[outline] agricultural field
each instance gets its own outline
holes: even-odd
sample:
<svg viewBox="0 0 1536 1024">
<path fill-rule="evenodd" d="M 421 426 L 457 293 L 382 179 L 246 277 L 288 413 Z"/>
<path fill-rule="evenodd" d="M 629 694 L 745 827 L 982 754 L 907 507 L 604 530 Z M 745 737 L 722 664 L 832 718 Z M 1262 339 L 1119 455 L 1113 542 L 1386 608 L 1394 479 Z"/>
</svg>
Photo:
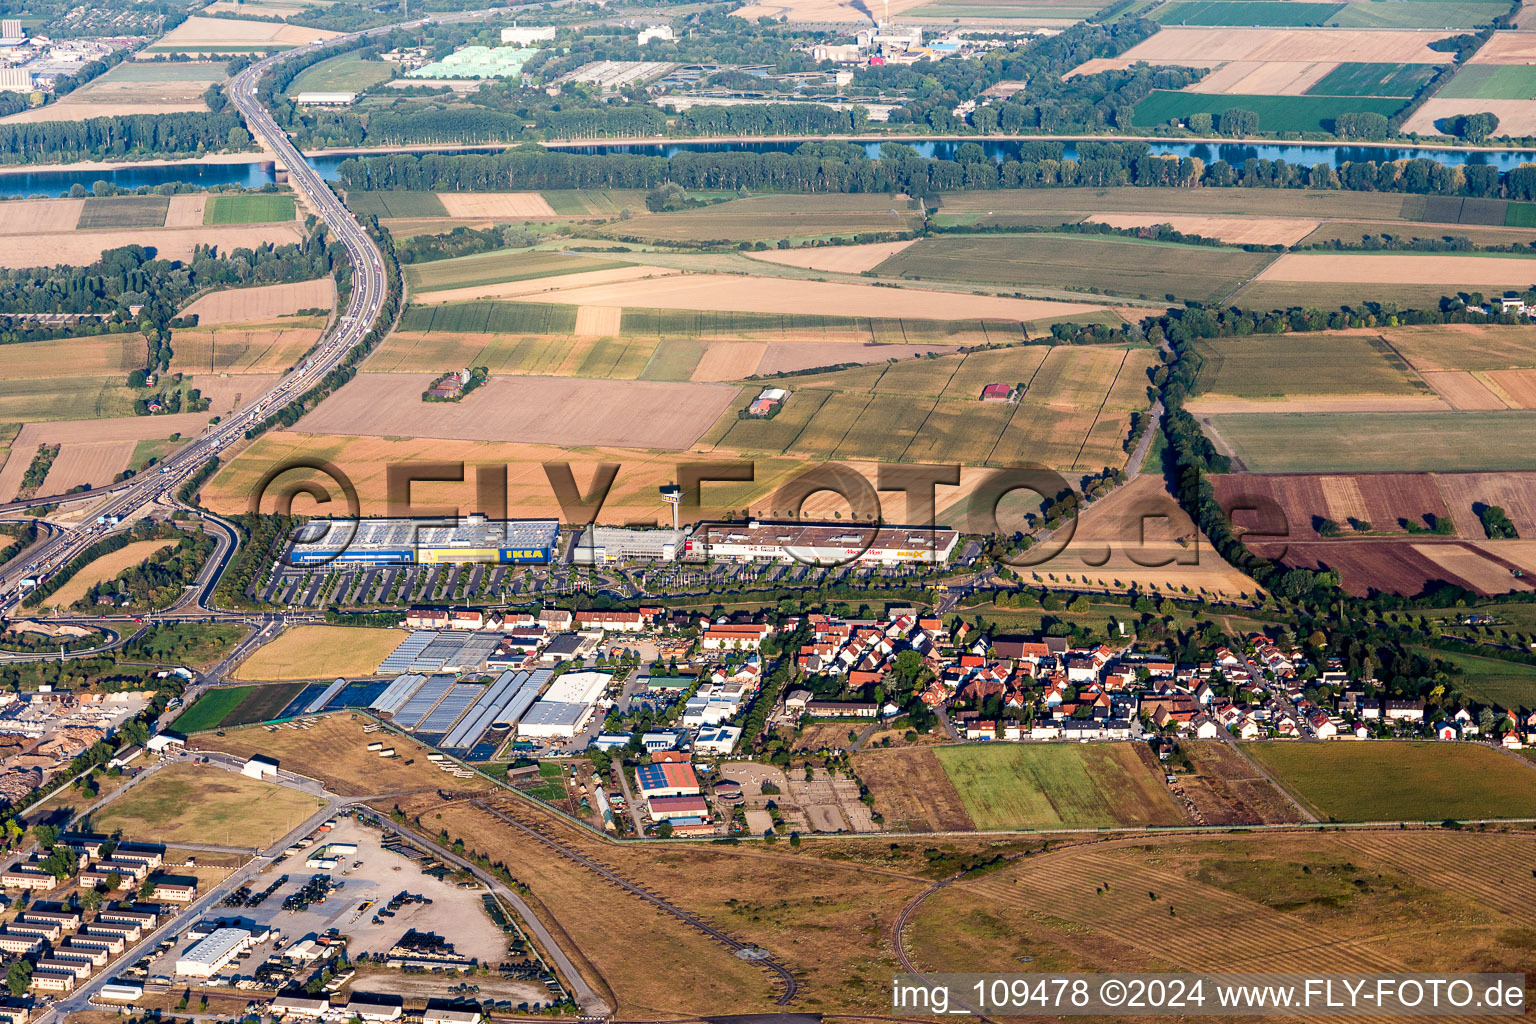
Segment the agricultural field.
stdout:
<svg viewBox="0 0 1536 1024">
<path fill-rule="evenodd" d="M 296 215 L 295 201 L 292 195 L 272 194 L 251 194 L 247 195 L 227 195 L 211 197 L 206 205 L 203 224 L 208 225 L 230 225 L 281 222 L 294 220 Z"/>
<path fill-rule="evenodd" d="M 288 86 L 286 92 L 289 97 L 308 92 L 361 92 L 370 87 L 393 77 L 396 67 L 383 61 L 367 61 L 354 54 L 341 54 L 318 63 L 300 72 Z"/>
<path fill-rule="evenodd" d="M 1399 65 L 1356 62 L 1344 62 L 1335 66 L 1305 91 L 1310 94 L 1340 97 L 1411 97 L 1431 79 L 1437 66 L 1429 64 L 1405 64 Z"/>
<path fill-rule="evenodd" d="M 1536 772 L 1481 744 L 1398 741 L 1357 743 L 1260 742 L 1242 744 L 1242 750 L 1264 766 L 1300 802 L 1324 821 L 1383 821 L 1536 817 Z"/>
<path fill-rule="evenodd" d="M 1310 2 L 1306 0 L 1175 0 L 1154 12 L 1154 19 L 1169 26 L 1234 27 L 1266 26 L 1279 27 L 1326 26 L 1353 29 L 1463 29 L 1489 24 L 1508 10 L 1493 2 L 1451 2 L 1447 0 L 1420 0 L 1410 3 L 1365 2 L 1361 0 Z"/>
<path fill-rule="evenodd" d="M 173 372 L 200 374 L 255 374 L 278 373 L 297 364 L 319 339 L 325 322 L 318 317 L 249 324 L 234 324 L 173 330 L 172 345 L 174 355 L 171 366 Z"/>
<path fill-rule="evenodd" d="M 925 238 L 877 266 L 877 274 L 915 279 L 994 284 L 1005 287 L 1056 287 L 1159 299 L 1168 296 L 1212 302 L 1233 291 L 1274 259 L 1274 255 L 1213 247 L 1158 243 L 1118 237 L 1028 234 Z"/>
<path fill-rule="evenodd" d="M 1224 112 L 1235 109 L 1248 110 L 1258 115 L 1257 130 L 1262 133 L 1294 132 L 1332 134 L 1336 117 L 1345 113 L 1377 113 L 1389 118 L 1405 104 L 1399 98 L 1264 95 L 1214 94 L 1180 91 L 1155 91 L 1135 106 L 1133 124 L 1138 127 L 1153 127 L 1171 122 L 1186 122 L 1192 114 L 1205 113 L 1218 116 Z M 1275 6 L 1300 6 L 1285 0 L 1276 0 Z M 1245 6 L 1256 0 L 1239 0 Z"/>
<path fill-rule="evenodd" d="M 1470 63 L 1463 68 L 1435 95 L 1447 99 L 1482 99 L 1527 100 L 1536 99 L 1536 84 L 1527 66 Z"/>
<path fill-rule="evenodd" d="M 425 218 L 447 217 L 446 210 L 438 196 L 433 192 L 413 191 L 368 191 L 354 190 L 346 193 L 346 200 L 349 207 L 360 216 L 374 216 L 383 219 Z"/>
<path fill-rule="evenodd" d="M 245 680 L 277 681 L 320 679 L 330 680 L 342 675 L 366 675 L 375 671 L 380 662 L 399 645 L 406 635 L 397 630 L 356 628 L 341 626 L 306 625 L 289 628 L 271 642 L 259 648 L 238 666 L 232 677 Z"/>
<path fill-rule="evenodd" d="M 146 53 L 169 53 L 236 54 L 288 49 L 336 36 L 337 32 L 272 22 L 223 18 L 189 17 L 146 49 Z"/>
<path fill-rule="evenodd" d="M 438 197 L 450 218 L 504 220 L 553 217 L 557 214 L 542 195 L 536 192 L 502 193 L 475 192 L 471 193 L 440 193 Z"/>
<path fill-rule="evenodd" d="M 1436 95 L 1423 104 L 1404 122 L 1403 131 L 1431 135 L 1448 134 L 1443 123 L 1461 115 L 1483 112 L 1493 113 L 1499 121 L 1493 137 L 1519 138 L 1536 134 L 1536 100 L 1526 99 L 1482 98 L 1453 98 Z M 1502 86 L 1507 80 L 1503 75 L 1494 78 Z"/>
<path fill-rule="evenodd" d="M 1529 971 L 1535 962 L 1523 907 L 1536 893 L 1528 868 L 1536 846 L 1528 832 L 1473 832 L 1423 830 L 1139 838 L 1065 846 L 1017 859 L 1001 870 L 976 874 L 933 892 L 910 917 L 905 946 L 917 971 L 1018 973 L 1021 960 L 1033 971 L 1254 971 L 1309 971 L 1326 962 L 1329 970 L 1360 973 L 1467 969 L 1469 948 L 1491 969 Z"/>
<path fill-rule="evenodd" d="M 659 242 L 723 240 L 730 241 L 771 241 L 781 239 L 799 240 L 875 232 L 899 232 L 911 230 L 920 220 L 920 212 L 909 208 L 906 200 L 884 195 L 838 194 L 814 194 L 806 195 L 779 195 L 736 199 L 684 211 L 642 215 L 643 203 L 635 210 L 635 217 L 604 230 L 630 237 Z"/>
<path fill-rule="evenodd" d="M 86 199 L 76 226 L 77 230 L 84 231 L 128 228 L 159 228 L 165 224 L 170 198 L 162 196 L 127 196 L 119 197 Z"/>
<path fill-rule="evenodd" d="M 1102 466 L 1124 461 L 1119 445 L 1127 431 L 1130 412 L 1143 408 L 1153 353 L 1146 349 L 1085 348 L 1032 346 L 866 366 L 798 377 L 781 411 L 770 419 L 737 419 L 735 410 L 755 397 L 756 389 L 746 388 L 712 433 L 720 450 L 772 452 L 815 458 L 915 461 L 950 460 L 973 465 L 1014 463 L 1020 458 L 1064 468 Z M 999 382 L 1024 386 L 1019 403 L 980 403 L 981 388 Z"/>
<path fill-rule="evenodd" d="M 1179 773 L 1178 784 L 1183 796 L 1193 804 L 1204 823 L 1212 825 L 1247 825 L 1292 823 L 1305 819 L 1293 801 L 1271 783 L 1229 744 L 1220 740 L 1183 740 L 1177 748 L 1191 771 Z"/>
<path fill-rule="evenodd" d="M 182 317 L 197 316 L 199 327 L 229 324 L 245 324 L 298 314 L 308 310 L 329 310 L 335 305 L 335 286 L 333 278 L 326 277 L 300 282 L 220 290 L 204 295 L 187 306 L 181 313 Z"/>
<path fill-rule="evenodd" d="M 300 682 L 218 687 L 205 691 L 174 723 L 176 730 L 186 734 L 222 727 L 234 727 L 260 723 L 273 719 L 304 690 L 305 684 Z"/>
<path fill-rule="evenodd" d="M 148 842 L 195 842 L 242 846 L 264 846 L 279 839 L 325 806 L 320 799 L 277 785 L 250 779 L 221 767 L 191 764 L 175 764 L 164 767 L 98 812 L 92 819 L 95 826 Z"/>
<path fill-rule="evenodd" d="M 1187 821 L 1169 794 L 1154 765 L 1142 759 L 1139 744 L 998 744 L 937 747 L 934 752 L 978 829 L 1087 829 L 1134 825 L 1180 825 Z"/>
<path fill-rule="evenodd" d="M 410 434 L 415 437 L 483 441 L 517 438 L 524 441 L 574 447 L 591 445 L 680 450 L 689 448 L 738 394 L 732 385 L 533 377 L 497 376 L 461 403 L 423 403 L 420 397 L 436 374 L 366 374 L 362 375 L 302 420 L 299 429 L 316 434 L 399 435 L 402 411 L 410 410 Z"/>
<path fill-rule="evenodd" d="M 1343 590 L 1358 597 L 1379 593 L 1416 597 L 1447 584 L 1484 596 L 1534 590 L 1530 580 L 1536 573 L 1536 541 L 1477 541 L 1401 538 L 1389 540 L 1338 540 L 1290 543 L 1282 560 L 1287 567 L 1338 572 Z"/>
<path fill-rule="evenodd" d="M 659 343 L 654 339 L 633 338 L 488 335 L 395 332 L 366 363 L 367 372 L 403 372 L 440 373 L 443 366 L 484 366 L 494 375 L 542 375 L 576 377 L 596 377 L 613 380 L 689 380 L 688 373 L 664 377 L 648 371 Z"/>
<path fill-rule="evenodd" d="M 1512 411 L 1402 413 L 1383 412 L 1331 413 L 1239 413 L 1210 415 L 1207 419 L 1218 440 L 1233 452 L 1248 471 L 1266 473 L 1317 472 L 1536 470 L 1536 413 Z"/>
<path fill-rule="evenodd" d="M 1203 360 L 1198 385 L 1199 396 L 1191 404 L 1191 411 L 1199 412 L 1224 399 L 1280 400 L 1293 396 L 1397 396 L 1433 398 L 1431 388 L 1384 339 L 1363 333 L 1323 333 L 1251 337 L 1198 343 L 1197 350 Z"/>
<path fill-rule="evenodd" d="M 223 82 L 227 77 L 224 64 L 141 63 L 128 59 L 55 102 L 26 110 L 3 119 L 5 123 L 48 121 L 76 121 L 101 116 L 163 113 L 207 110 L 203 94 L 210 85 Z"/>
<path fill-rule="evenodd" d="M 1023 21 L 1033 25 L 1049 26 L 1082 20 L 1094 14 L 1099 9 L 1096 3 L 1083 3 L 1078 0 L 930 0 L 903 13 L 905 17 L 911 19 L 925 18 L 982 22 L 994 21 L 1005 22 Z"/>
<path fill-rule="evenodd" d="M 873 811 L 883 816 L 883 828 L 900 831 L 969 831 L 975 828 L 956 787 L 931 748 L 915 749 L 864 749 L 854 755 L 853 769 L 860 782 L 874 795 Z"/>
<path fill-rule="evenodd" d="M 406 279 L 413 292 L 433 292 L 547 278 L 620 268 L 628 265 L 617 261 L 568 253 L 537 250 L 496 250 L 491 252 L 405 267 Z"/>
<path fill-rule="evenodd" d="M 1536 667 L 1515 662 L 1436 650 L 1420 652 L 1455 666 L 1461 673 L 1453 677 L 1453 687 L 1469 699 L 1497 707 L 1529 711 L 1536 708 Z"/>
<path fill-rule="evenodd" d="M 1344 536 L 1407 535 L 1405 522 L 1427 530 L 1430 519 L 1458 521 L 1438 484 L 1447 475 L 1420 473 L 1373 473 L 1346 475 L 1295 474 L 1291 475 L 1247 474 L 1215 475 L 1212 479 L 1218 501 L 1229 507 L 1241 499 L 1270 501 L 1284 519 L 1283 523 L 1270 522 L 1271 516 L 1251 512 L 1239 520 L 1244 526 L 1299 540 L 1320 540 L 1325 538 L 1317 530 L 1326 521 L 1333 521 Z M 1464 538 L 1482 537 L 1481 529 L 1459 532 Z M 1460 511 L 1475 521 L 1469 505 Z"/>
<path fill-rule="evenodd" d="M 39 231 L 13 235 L 2 235 L 5 244 L 0 247 L 0 267 L 13 268 L 49 267 L 59 265 L 83 266 L 97 261 L 104 251 L 135 243 L 155 250 L 158 259 L 188 261 L 198 246 L 214 246 L 220 249 L 254 248 L 265 243 L 278 245 L 301 242 L 301 226 L 292 222 L 271 225 L 181 228 L 121 228 L 109 230 Z M 118 203 L 124 199 L 110 199 L 103 202 Z M 8 229 L 8 225 L 0 225 L 0 233 Z"/>
</svg>

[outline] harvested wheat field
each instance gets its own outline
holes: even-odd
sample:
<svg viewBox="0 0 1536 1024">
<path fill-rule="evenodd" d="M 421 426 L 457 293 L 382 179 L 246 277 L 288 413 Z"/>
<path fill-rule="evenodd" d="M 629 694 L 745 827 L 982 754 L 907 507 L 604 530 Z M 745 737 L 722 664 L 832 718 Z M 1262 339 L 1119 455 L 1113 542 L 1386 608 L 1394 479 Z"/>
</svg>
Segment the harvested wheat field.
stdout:
<svg viewBox="0 0 1536 1024">
<path fill-rule="evenodd" d="M 98 99 L 72 94 L 57 102 L 29 109 L 1 119 L 0 123 L 51 122 L 80 121 L 101 117 L 139 115 L 156 115 L 172 113 L 207 111 L 206 103 L 202 99 L 174 101 L 136 100 L 127 98 Z"/>
<path fill-rule="evenodd" d="M 1463 581 L 1465 586 L 1481 594 L 1489 595 L 1517 590 L 1532 590 L 1534 585 L 1524 577 L 1536 571 L 1536 541 L 1531 540 L 1494 541 L 1475 541 L 1464 543 L 1421 543 L 1411 545 L 1413 550 L 1444 570 L 1447 576 Z M 1513 573 L 1518 570 L 1522 573 L 1522 578 L 1516 578 Z"/>
<path fill-rule="evenodd" d="M 1536 409 L 1536 369 L 1521 368 L 1517 369 L 1491 370 L 1482 372 L 1476 375 L 1501 400 L 1510 408 L 1525 409 Z"/>
<path fill-rule="evenodd" d="M 913 244 L 915 240 L 857 245 L 815 247 L 747 253 L 751 258 L 782 265 L 827 272 L 858 274 L 873 268 Z"/>
<path fill-rule="evenodd" d="M 193 228 L 203 226 L 208 199 L 207 194 L 186 194 L 171 196 L 164 226 L 168 228 Z"/>
<path fill-rule="evenodd" d="M 761 342 L 715 342 L 708 344 L 690 379 L 694 381 L 726 381 L 743 379 L 755 373 L 768 348 L 768 344 Z"/>
<path fill-rule="evenodd" d="M 83 338 L 72 338 L 31 342 L 6 347 L 4 361 L 0 365 L 0 379 L 56 378 L 64 375 L 80 377 L 126 373 L 143 366 L 147 355 L 147 343 L 143 335 L 126 333 Z"/>
<path fill-rule="evenodd" d="M 335 303 L 334 279 L 325 277 L 309 281 L 217 291 L 199 298 L 181 312 L 183 316 L 197 315 L 199 327 L 222 324 L 247 323 L 296 313 L 306 309 L 330 309 Z"/>
<path fill-rule="evenodd" d="M 730 385 L 537 377 L 496 376 L 461 402 L 425 403 L 420 398 L 435 374 L 362 374 L 300 421 L 300 430 L 313 433 L 388 437 L 406 430 L 415 437 L 482 441 L 511 440 L 573 447 L 593 445 L 625 448 L 686 449 L 692 445 L 728 407 L 739 391 Z"/>
<path fill-rule="evenodd" d="M 681 272 L 672 269 L 643 266 L 625 266 L 541 278 L 481 285 L 474 285 L 421 293 L 412 293 L 412 303 L 419 305 L 431 305 L 487 299 L 505 299 L 538 297 L 540 302 L 544 293 L 580 287 L 595 286 L 672 276 Z"/>
<path fill-rule="evenodd" d="M 1274 398 L 1240 398 L 1228 396 L 1202 395 L 1185 403 L 1190 412 L 1200 415 L 1247 413 L 1296 413 L 1449 411 L 1454 407 L 1441 397 L 1434 395 L 1390 395 L 1278 397 Z"/>
<path fill-rule="evenodd" d="M 1522 537 L 1536 538 L 1536 474 L 1511 472 L 1507 473 L 1435 473 L 1434 478 L 1461 537 L 1481 538 L 1484 532 L 1474 508 L 1481 504 L 1501 506 Z"/>
<path fill-rule="evenodd" d="M 84 205 L 85 199 L 44 199 L 5 202 L 0 208 L 0 235 L 51 234 L 74 230 Z"/>
<path fill-rule="evenodd" d="M 609 306 L 593 306 L 584 305 L 577 307 L 574 332 L 576 337 L 612 337 L 620 334 L 623 311 L 621 307 Z"/>
<path fill-rule="evenodd" d="M 1496 31 L 1491 37 L 1477 52 L 1469 62 L 1475 64 L 1497 64 L 1520 65 L 1536 64 L 1536 33 L 1507 31 Z"/>
<path fill-rule="evenodd" d="M 1449 63 L 1454 55 L 1429 48 L 1440 36 L 1429 32 L 1290 28 L 1200 28 L 1163 26 L 1156 34 L 1122 54 L 1122 60 L 1167 63 L 1222 61 L 1283 62 Z"/>
<path fill-rule="evenodd" d="M 1452 409 L 1466 411 L 1507 409 L 1508 405 L 1472 372 L 1463 370 L 1421 372 L 1421 376 Z"/>
<path fill-rule="evenodd" d="M 1461 115 L 1482 112 L 1493 113 L 1499 120 L 1496 135 L 1517 138 L 1536 134 L 1536 100 L 1505 99 L 1449 98 L 1436 97 L 1428 100 L 1403 124 L 1403 131 L 1432 135 L 1445 134 L 1435 125 L 1436 121 Z"/>
<path fill-rule="evenodd" d="M 9 237 L 0 249 L 0 267 L 15 269 L 61 265 L 84 266 L 96 262 L 106 250 L 132 244 L 152 248 L 159 259 L 188 261 L 198 245 L 212 245 L 222 251 L 255 247 L 265 243 L 282 244 L 299 243 L 303 233 L 297 224 L 284 223 L 255 226 L 211 227 L 192 229 L 124 229 L 105 231 L 78 231 L 48 235 L 38 234 Z"/>
<path fill-rule="evenodd" d="M 1317 61 L 1304 60 L 1300 61 L 1234 61 L 1223 65 L 1189 88 L 1189 92 L 1213 94 L 1244 95 L 1302 95 L 1336 68 L 1339 62 L 1331 60 Z"/>
<path fill-rule="evenodd" d="M 449 461 L 508 468 L 508 514 L 515 518 L 561 517 L 562 513 L 543 466 L 549 462 L 570 464 L 578 487 L 586 494 L 599 463 L 618 463 L 622 466 L 598 520 L 603 523 L 670 522 L 671 512 L 659 496 L 658 487 L 677 480 L 679 463 L 701 461 L 700 454 L 603 447 L 576 449 L 549 444 L 446 440 L 430 438 L 364 437 L 277 431 L 265 435 L 239 455 L 202 490 L 204 499 L 214 510 L 234 514 L 247 511 L 257 481 L 273 467 L 291 465 L 299 458 L 323 458 L 340 469 L 355 484 L 365 515 L 388 515 L 387 466 L 400 464 Z M 756 479 L 750 483 L 712 483 L 704 486 L 702 518 L 717 518 L 731 508 L 739 509 L 769 493 L 806 468 L 807 462 L 787 457 L 755 459 Z M 414 502 L 472 509 L 476 500 L 473 480 L 467 483 L 423 483 L 412 486 Z M 306 505 L 302 497 L 293 505 L 296 513 L 321 514 L 324 510 Z M 362 374 L 340 395 L 375 375 Z M 262 510 L 274 508 L 275 497 Z M 703 458 L 731 458 L 730 454 Z M 709 386 L 688 384 L 688 389 Z"/>
<path fill-rule="evenodd" d="M 67 607 L 82 599 L 89 590 L 98 583 L 112 579 L 125 570 L 143 563 L 158 551 L 174 546 L 175 542 L 162 540 L 147 540 L 129 543 L 126 547 L 93 560 L 48 598 L 46 603 L 56 607 Z"/>
<path fill-rule="evenodd" d="M 286 328 L 279 326 L 238 324 L 227 327 L 182 329 L 173 332 L 172 347 L 174 354 L 171 371 L 194 374 L 254 374 L 279 372 L 297 364 L 321 337 L 321 320 L 296 321 L 307 326 Z"/>
<path fill-rule="evenodd" d="M 275 680 L 332 679 L 340 675 L 365 675 L 375 673 L 379 664 L 409 635 L 399 630 L 322 625 L 305 625 L 288 629 L 253 653 L 236 668 L 232 678 L 247 680 Z"/>
<path fill-rule="evenodd" d="M 1536 334 L 1527 327 L 1508 325 L 1453 324 L 1394 328 L 1380 332 L 1417 371 L 1454 370 L 1485 370 L 1536 366 Z"/>
<path fill-rule="evenodd" d="M 1135 229 L 1165 224 L 1182 233 L 1218 239 L 1229 244 L 1294 245 L 1318 227 L 1318 221 L 1287 218 L 1257 218 L 1186 215 L 1150 214 L 1099 214 L 1088 217 L 1087 221 L 1107 224 L 1120 229 Z"/>
<path fill-rule="evenodd" d="M 242 49 L 258 44 L 301 46 L 316 40 L 333 38 L 341 33 L 280 23 L 221 18 L 205 18 L 193 16 L 187 19 L 179 26 L 155 42 L 151 51 L 212 51 Z"/>
<path fill-rule="evenodd" d="M 177 433 L 190 437 L 208 425 L 211 413 L 183 413 L 157 416 L 134 416 L 104 419 L 68 420 L 28 423 L 22 427 L 11 448 L 25 446 L 34 451 L 39 444 L 60 444 L 66 446 L 99 442 L 105 437 L 123 441 L 161 440 Z"/>
<path fill-rule="evenodd" d="M 115 475 L 129 467 L 137 443 L 130 440 L 113 440 L 62 446 L 39 492 L 43 494 L 61 494 L 80 484 L 97 487 L 113 482 Z"/>
<path fill-rule="evenodd" d="M 516 218 L 547 218 L 556 216 L 555 212 L 543 196 L 536 192 L 516 193 L 439 193 L 438 197 L 450 218 L 482 218 L 493 219 Z"/>
<path fill-rule="evenodd" d="M 1536 260 L 1479 256 L 1460 257 L 1456 256 L 1405 254 L 1331 254 L 1285 253 L 1260 272 L 1255 280 L 1308 283 L 1425 284 L 1495 286 L 1514 286 L 1527 287 L 1536 282 Z"/>
<path fill-rule="evenodd" d="M 18 441 L 13 441 L 7 450 L 4 464 L 0 468 L 0 502 L 14 501 L 21 489 L 23 478 L 37 451 L 37 444 L 22 446 Z"/>
<path fill-rule="evenodd" d="M 591 305 L 668 309 L 939 319 L 982 318 L 1023 321 L 1054 318 L 1102 310 L 1102 305 L 1019 299 L 963 293 L 783 279 L 687 274 L 663 279 L 556 291 L 540 297 L 546 301 Z"/>
<path fill-rule="evenodd" d="M 874 22 L 869 7 L 861 0 L 762 0 L 729 13 L 753 22 L 762 17 L 785 17 L 792 22 Z M 890 6 L 890 14 L 896 15 L 923 5 L 930 0 L 894 0 Z"/>
<path fill-rule="evenodd" d="M 932 353 L 940 355 L 951 354 L 960 350 L 957 345 L 892 345 L 868 343 L 827 341 L 786 342 L 770 342 L 755 372 L 766 375 L 781 372 L 789 372 L 848 363 L 868 364 Z"/>
<path fill-rule="evenodd" d="M 1075 532 L 1063 548 L 1059 535 L 1047 548 L 1027 553 L 1031 561 L 1050 553 L 1046 561 L 1015 567 L 1028 579 L 1063 578 L 1076 589 L 1124 590 L 1134 586 L 1164 591 L 1251 597 L 1261 592 L 1256 582 L 1224 562 L 1205 536 L 1199 533 L 1156 475 L 1142 475 L 1089 506 L 1081 515 Z M 971 532 L 994 532 L 989 523 L 978 521 L 961 528 Z"/>
</svg>

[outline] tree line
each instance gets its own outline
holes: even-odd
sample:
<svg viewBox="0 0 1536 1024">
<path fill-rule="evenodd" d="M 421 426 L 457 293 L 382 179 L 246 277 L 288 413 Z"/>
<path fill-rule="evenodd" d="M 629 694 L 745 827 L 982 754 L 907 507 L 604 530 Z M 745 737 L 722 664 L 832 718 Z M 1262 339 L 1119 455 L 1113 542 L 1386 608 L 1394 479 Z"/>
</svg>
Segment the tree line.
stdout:
<svg viewBox="0 0 1536 1024">
<path fill-rule="evenodd" d="M 52 121 L 0 124 L 0 163 L 19 164 L 150 157 L 250 148 L 251 138 L 237 114 L 227 111 L 123 115 L 91 118 L 79 121 Z"/>
<path fill-rule="evenodd" d="M 668 182 L 696 190 L 748 189 L 809 193 L 900 193 L 928 197 L 952 191 L 1079 186 L 1218 187 L 1328 189 L 1536 200 L 1536 164 L 1524 164 L 1505 174 L 1488 165 L 1447 166 L 1431 159 L 1346 161 L 1337 168 L 1250 157 L 1237 165 L 1221 159 L 1208 165 L 1193 156 L 1154 155 L 1146 142 L 1082 141 L 1070 160 L 1061 141 L 1025 141 L 1000 163 L 987 159 L 979 145 L 960 146 L 956 160 L 920 157 L 910 145 L 885 143 L 878 160 L 867 157 L 862 147 L 836 142 L 809 142 L 790 152 L 680 152 L 669 158 L 628 153 L 586 154 L 552 151 L 530 143 L 502 152 L 469 154 L 391 154 L 345 160 L 337 172 L 348 190 L 492 191 L 558 189 L 651 189 Z"/>
</svg>

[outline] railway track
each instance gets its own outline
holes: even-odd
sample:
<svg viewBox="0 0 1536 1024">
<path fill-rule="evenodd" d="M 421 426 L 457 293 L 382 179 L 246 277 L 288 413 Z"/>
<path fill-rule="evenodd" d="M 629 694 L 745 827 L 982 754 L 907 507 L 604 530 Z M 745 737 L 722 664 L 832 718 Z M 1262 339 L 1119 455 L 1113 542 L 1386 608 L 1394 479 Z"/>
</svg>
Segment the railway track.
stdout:
<svg viewBox="0 0 1536 1024">
<path fill-rule="evenodd" d="M 475 800 L 474 806 L 505 824 L 551 849 L 563 857 L 585 868 L 612 884 L 649 903 L 687 925 L 701 932 L 739 956 L 744 955 L 774 975 L 783 987 L 776 1001 L 776 1005 L 787 1006 L 796 998 L 799 983 L 791 970 L 755 946 L 743 942 L 640 885 L 627 879 L 611 868 L 532 826 L 513 818 L 483 800 Z"/>
</svg>

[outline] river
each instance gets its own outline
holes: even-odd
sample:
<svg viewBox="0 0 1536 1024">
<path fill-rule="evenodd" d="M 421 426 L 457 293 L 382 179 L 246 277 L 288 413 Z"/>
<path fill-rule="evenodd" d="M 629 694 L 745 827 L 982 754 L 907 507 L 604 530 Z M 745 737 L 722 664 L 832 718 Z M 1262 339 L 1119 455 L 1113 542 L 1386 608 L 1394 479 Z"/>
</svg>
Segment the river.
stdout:
<svg viewBox="0 0 1536 1024">
<path fill-rule="evenodd" d="M 1396 147 L 1316 144 L 1149 141 L 1153 154 L 1191 156 L 1210 164 L 1222 160 L 1238 165 L 1250 158 L 1277 160 L 1308 165 L 1323 163 L 1337 167 L 1346 162 L 1395 160 L 1426 157 L 1451 166 L 1477 164 L 1497 167 L 1503 173 L 1523 163 L 1536 162 L 1536 150 L 1467 150 L 1433 147 Z M 275 181 L 272 164 L 254 161 L 246 163 L 206 163 L 128 164 L 115 169 L 29 171 L 22 168 L 0 171 L 0 196 L 61 195 L 77 183 L 88 189 L 99 179 L 127 189 L 183 182 L 204 185 L 238 185 L 254 188 Z M 611 143 L 564 146 L 560 151 L 592 155 L 623 153 L 668 157 L 681 152 L 793 152 L 804 140 L 770 141 Z M 998 161 L 1017 154 L 1024 143 L 1017 140 L 991 139 L 905 140 L 924 157 L 952 158 L 958 147 L 976 141 L 991 159 Z M 336 180 L 340 164 L 352 154 L 329 154 L 306 159 L 326 180 Z M 872 157 L 878 156 L 881 140 L 856 141 Z M 1076 158 L 1079 140 L 1062 140 L 1066 157 Z M 446 148 L 429 152 L 449 154 L 494 151 Z M 387 149 L 364 155 L 387 155 Z"/>
</svg>

